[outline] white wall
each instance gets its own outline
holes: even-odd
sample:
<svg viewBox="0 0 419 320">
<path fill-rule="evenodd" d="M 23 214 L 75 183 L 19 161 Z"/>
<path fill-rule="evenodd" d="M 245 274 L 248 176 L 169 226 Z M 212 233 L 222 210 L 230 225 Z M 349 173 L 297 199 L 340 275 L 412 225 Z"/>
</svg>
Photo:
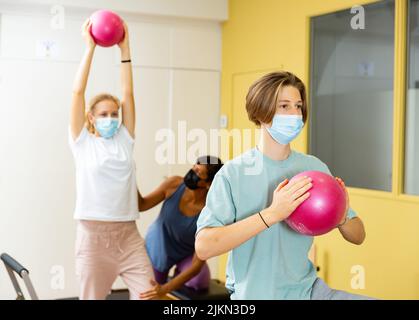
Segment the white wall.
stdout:
<svg viewBox="0 0 419 320">
<path fill-rule="evenodd" d="M 40 298 L 47 299 L 77 296 L 78 286 L 74 271 L 74 255 L 75 223 L 72 217 L 75 203 L 75 176 L 73 160 L 67 142 L 69 111 L 72 84 L 84 47 L 80 34 L 80 26 L 93 10 L 79 9 L 66 10 L 65 29 L 51 29 L 51 14 L 42 6 L 26 6 L 6 5 L 2 2 L 0 6 L 0 109 L 4 119 L 10 119 L 0 127 L 0 169 L 0 252 L 7 252 L 16 258 L 30 270 L 32 280 Z M 202 128 L 207 131 L 218 126 L 221 59 L 221 30 L 218 22 L 138 15 L 132 13 L 122 14 L 130 28 L 137 114 L 137 134 L 135 154 L 138 184 L 143 195 L 151 191 L 169 174 L 184 174 L 190 163 L 159 164 L 154 153 L 160 142 L 155 140 L 156 131 L 167 128 L 177 130 L 178 121 L 185 120 L 189 129 Z M 119 96 L 119 54 L 116 48 L 97 48 L 88 86 L 87 99 L 104 90 Z M 14 292 L 4 268 L 0 265 L 0 299 L 14 298 Z M 138 225 L 143 236 L 158 213 L 159 207 L 142 214 Z M 65 284 L 64 289 L 54 289 L 57 274 L 52 274 L 54 266 L 63 267 Z M 217 277 L 217 258 L 209 261 L 213 277 Z M 46 58 L 43 45 L 46 41 L 52 44 L 50 56 Z M 195 6 L 196 11 L 208 10 L 210 1 L 201 1 L 202 6 Z M 128 1 L 127 9 L 134 9 L 134 1 Z M 223 1 L 215 1 L 215 12 Z M 119 280 L 114 287 L 124 287 Z M 167 1 L 159 1 L 163 8 Z M 144 4 L 151 1 L 138 1 Z M 173 11 L 173 15 L 181 13 Z"/>
</svg>

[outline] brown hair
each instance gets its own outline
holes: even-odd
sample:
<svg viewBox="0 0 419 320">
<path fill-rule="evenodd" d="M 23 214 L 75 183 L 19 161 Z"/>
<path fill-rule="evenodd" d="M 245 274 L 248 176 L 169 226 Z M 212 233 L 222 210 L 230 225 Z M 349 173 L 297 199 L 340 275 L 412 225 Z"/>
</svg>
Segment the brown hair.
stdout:
<svg viewBox="0 0 419 320">
<path fill-rule="evenodd" d="M 292 86 L 299 90 L 303 104 L 302 107 L 302 113 L 304 124 L 307 119 L 307 102 L 306 89 L 304 83 L 295 75 L 286 71 L 280 71 L 267 74 L 252 84 L 246 97 L 246 108 L 249 120 L 259 126 L 263 123 L 270 123 L 272 120 L 276 112 L 279 100 L 279 94 L 282 88 L 288 86 Z"/>
<path fill-rule="evenodd" d="M 89 102 L 88 107 L 86 111 L 86 116 L 85 114 L 86 119 L 85 121 L 86 127 L 90 133 L 94 134 L 95 132 L 94 126 L 91 124 L 87 116 L 89 112 L 92 113 L 94 112 L 94 109 L 97 104 L 102 101 L 108 100 L 112 101 L 120 108 L 121 104 L 119 99 L 117 97 L 107 93 L 102 93 L 93 97 Z"/>
</svg>

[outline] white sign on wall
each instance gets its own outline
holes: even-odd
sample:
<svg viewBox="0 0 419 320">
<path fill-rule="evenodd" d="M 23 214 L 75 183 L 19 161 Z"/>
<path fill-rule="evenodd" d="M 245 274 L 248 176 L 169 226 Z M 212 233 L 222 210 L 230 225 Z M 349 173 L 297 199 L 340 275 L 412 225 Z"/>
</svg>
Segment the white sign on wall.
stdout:
<svg viewBox="0 0 419 320">
<path fill-rule="evenodd" d="M 57 58 L 59 55 L 58 44 L 53 40 L 38 40 L 36 46 L 36 56 L 39 58 L 49 59 L 52 58 Z"/>
</svg>

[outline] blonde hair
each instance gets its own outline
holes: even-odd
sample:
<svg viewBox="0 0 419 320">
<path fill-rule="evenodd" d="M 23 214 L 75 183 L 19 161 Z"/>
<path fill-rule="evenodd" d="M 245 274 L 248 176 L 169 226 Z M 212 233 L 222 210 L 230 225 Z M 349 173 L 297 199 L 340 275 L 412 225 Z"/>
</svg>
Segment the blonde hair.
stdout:
<svg viewBox="0 0 419 320">
<path fill-rule="evenodd" d="M 302 107 L 302 113 L 304 124 L 307 119 L 307 98 L 305 85 L 297 76 L 292 73 L 285 71 L 279 71 L 267 74 L 252 84 L 246 97 L 246 108 L 249 120 L 259 126 L 263 123 L 270 123 L 275 115 L 278 104 L 279 97 L 279 93 L 284 86 L 292 86 L 299 90 L 303 104 Z"/>
<path fill-rule="evenodd" d="M 108 100 L 112 101 L 117 105 L 119 110 L 121 105 L 120 101 L 117 97 L 107 93 L 102 93 L 95 96 L 90 100 L 87 108 L 85 118 L 86 116 L 85 124 L 88 131 L 93 134 L 95 133 L 95 129 L 91 122 L 89 121 L 88 117 L 88 113 L 93 113 L 96 105 L 100 102 L 103 101 Z"/>
</svg>

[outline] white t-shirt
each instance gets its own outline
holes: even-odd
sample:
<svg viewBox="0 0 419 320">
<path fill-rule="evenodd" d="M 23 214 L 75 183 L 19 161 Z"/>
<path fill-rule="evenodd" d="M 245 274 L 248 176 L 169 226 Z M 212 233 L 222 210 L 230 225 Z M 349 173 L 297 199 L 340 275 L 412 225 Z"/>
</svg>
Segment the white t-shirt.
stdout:
<svg viewBox="0 0 419 320">
<path fill-rule="evenodd" d="M 75 160 L 76 172 L 76 205 L 74 219 L 105 221 L 131 221 L 139 218 L 137 195 L 136 173 L 133 155 L 134 141 L 125 126 L 121 125 L 116 134 L 110 139 L 94 136 L 84 127 L 75 141 L 72 137 L 71 130 L 69 130 L 69 143 Z"/>
</svg>

